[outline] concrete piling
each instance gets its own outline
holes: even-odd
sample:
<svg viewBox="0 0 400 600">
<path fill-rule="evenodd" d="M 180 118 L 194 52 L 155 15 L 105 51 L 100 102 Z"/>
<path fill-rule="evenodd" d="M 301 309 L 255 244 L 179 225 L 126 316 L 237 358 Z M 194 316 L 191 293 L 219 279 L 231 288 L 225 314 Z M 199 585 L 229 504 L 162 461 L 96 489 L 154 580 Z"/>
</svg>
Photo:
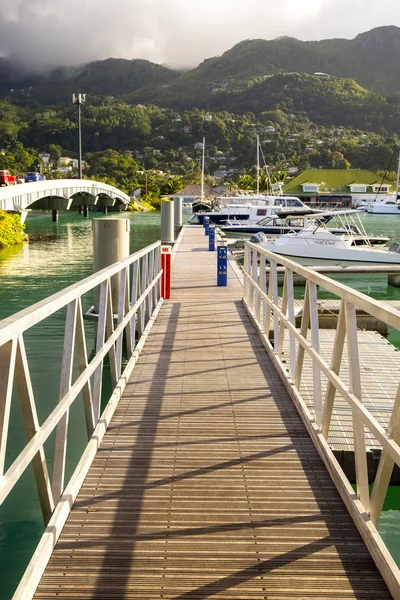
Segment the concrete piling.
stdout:
<svg viewBox="0 0 400 600">
<path fill-rule="evenodd" d="M 130 219 L 102 219 L 93 219 L 93 271 L 95 272 L 122 260 L 129 256 Z M 118 313 L 118 299 L 120 280 L 119 274 L 112 277 L 111 281 L 112 303 L 114 315 Z M 99 306 L 99 289 L 95 291 L 94 312 L 98 314 Z"/>
<path fill-rule="evenodd" d="M 178 197 L 174 198 L 174 224 L 175 234 L 177 237 L 177 235 L 180 231 L 182 227 L 182 198 Z"/>
<path fill-rule="evenodd" d="M 161 201 L 161 244 L 173 244 L 175 240 L 174 231 L 174 203 L 167 201 Z"/>
</svg>

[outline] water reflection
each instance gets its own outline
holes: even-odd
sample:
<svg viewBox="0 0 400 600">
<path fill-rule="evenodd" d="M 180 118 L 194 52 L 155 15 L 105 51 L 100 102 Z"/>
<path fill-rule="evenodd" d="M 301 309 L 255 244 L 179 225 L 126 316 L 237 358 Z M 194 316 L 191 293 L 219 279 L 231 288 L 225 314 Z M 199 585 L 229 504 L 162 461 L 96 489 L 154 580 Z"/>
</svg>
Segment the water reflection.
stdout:
<svg viewBox="0 0 400 600">
<path fill-rule="evenodd" d="M 33 242 L 0 250 L 0 320 L 88 276 L 92 273 L 92 218 L 102 218 L 101 213 L 90 213 L 90 217 L 86 219 L 75 213 L 60 213 L 59 223 L 52 223 L 50 214 L 29 213 L 26 224 L 26 232 L 39 239 Z M 110 218 L 127 218 L 131 220 L 131 253 L 159 239 L 160 235 L 160 213 L 116 213 Z"/>
</svg>

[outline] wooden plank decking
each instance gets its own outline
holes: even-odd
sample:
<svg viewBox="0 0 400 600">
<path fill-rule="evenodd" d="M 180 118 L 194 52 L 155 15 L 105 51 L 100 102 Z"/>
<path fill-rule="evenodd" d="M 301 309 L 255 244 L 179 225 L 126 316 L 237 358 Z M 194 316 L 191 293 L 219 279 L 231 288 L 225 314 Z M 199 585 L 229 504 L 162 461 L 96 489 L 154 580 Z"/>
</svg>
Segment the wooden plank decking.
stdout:
<svg viewBox="0 0 400 600">
<path fill-rule="evenodd" d="M 202 599 L 206 598 L 278 600 L 309 599 L 318 600 L 360 598 L 384 600 L 390 596 L 342 502 L 297 413 L 241 304 L 242 287 L 231 271 L 228 288 L 216 288 L 216 255 L 206 251 L 203 229 L 187 227 L 173 266 L 173 299 L 164 304 L 59 541 L 36 594 L 35 598 L 158 599 Z"/>
</svg>

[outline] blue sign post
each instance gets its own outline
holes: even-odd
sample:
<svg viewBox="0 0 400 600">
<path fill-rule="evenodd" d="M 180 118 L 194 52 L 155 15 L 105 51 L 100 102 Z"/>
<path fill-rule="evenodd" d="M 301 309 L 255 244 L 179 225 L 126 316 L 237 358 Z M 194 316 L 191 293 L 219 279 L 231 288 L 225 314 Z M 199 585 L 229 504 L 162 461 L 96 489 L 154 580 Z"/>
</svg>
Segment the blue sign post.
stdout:
<svg viewBox="0 0 400 600">
<path fill-rule="evenodd" d="M 219 246 L 217 250 L 217 286 L 227 286 L 227 246 Z"/>
<path fill-rule="evenodd" d="M 205 235 L 207 236 L 209 235 L 210 217 L 204 217 L 204 221 L 203 222 L 205 231 Z"/>
<path fill-rule="evenodd" d="M 209 251 L 215 251 L 215 228 L 214 226 L 210 226 L 209 229 Z"/>
</svg>

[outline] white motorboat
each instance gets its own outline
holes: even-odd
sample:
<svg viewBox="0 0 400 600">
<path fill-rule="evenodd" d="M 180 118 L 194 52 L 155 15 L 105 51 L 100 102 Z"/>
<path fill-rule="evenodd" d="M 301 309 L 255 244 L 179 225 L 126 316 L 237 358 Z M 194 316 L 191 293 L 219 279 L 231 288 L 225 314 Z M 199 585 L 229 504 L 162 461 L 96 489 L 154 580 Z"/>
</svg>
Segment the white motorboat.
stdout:
<svg viewBox="0 0 400 600">
<path fill-rule="evenodd" d="M 322 213 L 309 219 L 301 231 L 285 234 L 273 240 L 260 242 L 260 246 L 272 252 L 289 257 L 304 265 L 311 265 L 330 264 L 334 265 L 353 264 L 363 265 L 368 264 L 395 264 L 400 265 L 400 254 L 397 250 L 400 244 L 393 244 L 393 249 L 373 248 L 368 241 L 368 237 L 360 221 L 358 228 L 365 237 L 365 245 L 354 245 L 354 235 L 335 235 L 327 229 L 321 218 L 333 213 Z M 358 215 L 357 211 L 338 211 L 333 214 L 338 217 L 342 216 L 345 220 L 349 219 L 344 215 L 351 215 L 355 219 Z"/>
<path fill-rule="evenodd" d="M 397 194 L 389 196 L 379 202 L 373 203 L 368 204 L 367 209 L 368 214 L 392 215 L 400 215 L 400 199 L 398 199 Z"/>
<path fill-rule="evenodd" d="M 195 213 L 189 219 L 189 224 L 202 224 L 205 216 L 209 217 L 211 222 L 219 224 L 225 224 L 229 221 L 237 225 L 242 223 L 249 224 L 250 222 L 254 224 L 258 222 L 263 218 L 272 216 L 279 212 L 280 213 L 286 212 L 300 216 L 316 213 L 315 211 L 303 203 L 299 198 L 292 196 L 269 196 L 260 194 L 255 196 L 233 197 L 219 197 L 215 211 L 203 211 Z"/>
<path fill-rule="evenodd" d="M 234 219 L 228 220 L 225 225 L 220 225 L 220 230 L 224 232 L 228 237 L 238 235 L 242 237 L 249 237 L 260 232 L 268 236 L 275 236 L 302 231 L 310 216 L 316 218 L 317 214 L 307 215 L 308 214 L 301 215 L 295 211 L 293 212 L 281 211 L 269 217 L 266 217 L 255 223 L 251 219 L 247 220 L 238 221 Z M 340 223 L 338 227 L 329 228 L 328 231 L 337 236 L 344 235 L 346 239 L 351 234 L 352 241 L 352 245 L 365 245 L 366 243 L 372 245 L 384 245 L 389 241 L 389 237 L 366 234 L 365 230 L 361 231 L 354 221 L 348 222 L 344 223 Z M 333 211 L 329 217 L 322 218 L 326 226 L 336 215 Z"/>
</svg>

